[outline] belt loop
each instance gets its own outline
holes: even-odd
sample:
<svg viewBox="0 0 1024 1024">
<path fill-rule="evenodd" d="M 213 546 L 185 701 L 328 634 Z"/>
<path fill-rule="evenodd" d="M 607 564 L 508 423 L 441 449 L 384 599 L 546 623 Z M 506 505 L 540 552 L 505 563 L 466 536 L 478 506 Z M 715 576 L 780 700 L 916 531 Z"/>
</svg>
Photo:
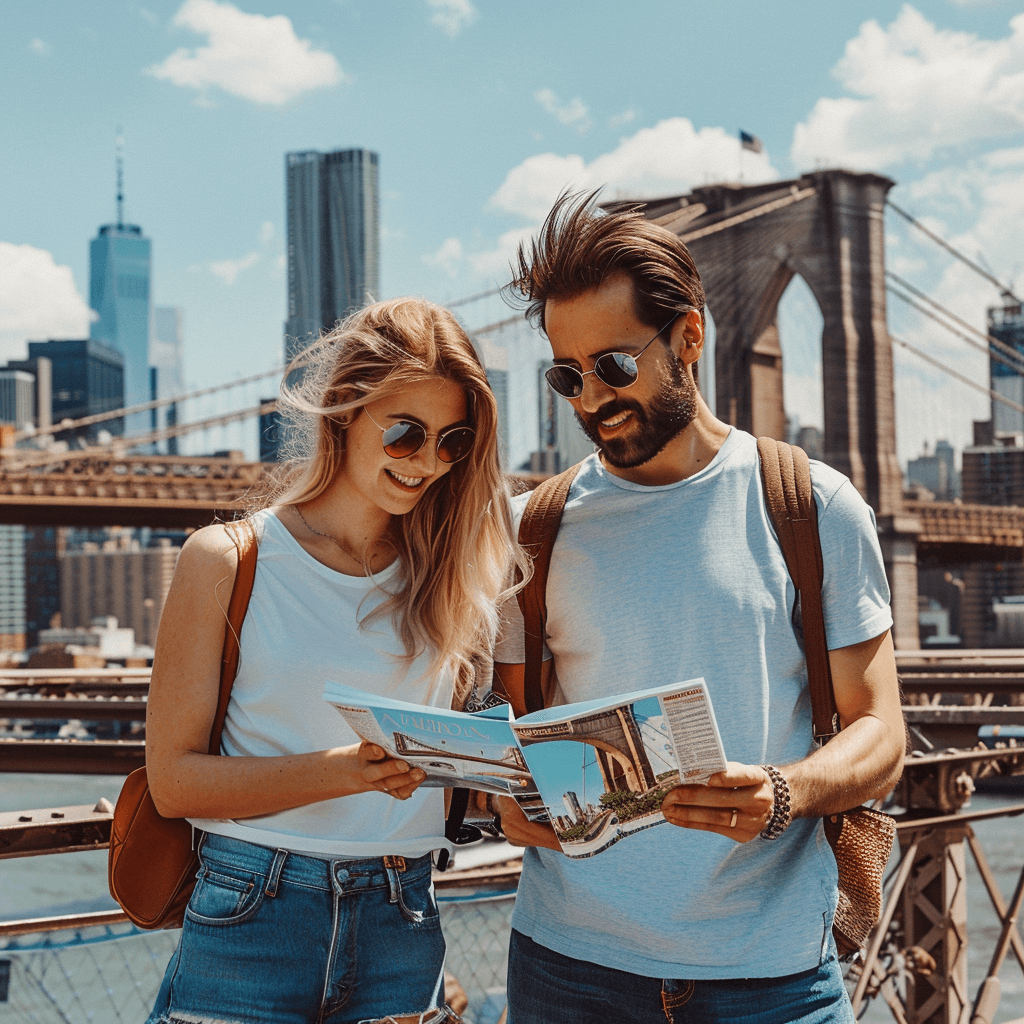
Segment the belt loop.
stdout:
<svg viewBox="0 0 1024 1024">
<path fill-rule="evenodd" d="M 267 883 L 265 890 L 266 895 L 272 897 L 276 897 L 281 872 L 287 856 L 289 852 L 283 849 L 278 849 L 270 870 Z"/>
<path fill-rule="evenodd" d="M 389 904 L 395 904 L 400 902 L 400 882 L 397 870 L 387 862 L 389 858 L 385 858 L 385 870 L 388 881 L 389 889 Z"/>
</svg>

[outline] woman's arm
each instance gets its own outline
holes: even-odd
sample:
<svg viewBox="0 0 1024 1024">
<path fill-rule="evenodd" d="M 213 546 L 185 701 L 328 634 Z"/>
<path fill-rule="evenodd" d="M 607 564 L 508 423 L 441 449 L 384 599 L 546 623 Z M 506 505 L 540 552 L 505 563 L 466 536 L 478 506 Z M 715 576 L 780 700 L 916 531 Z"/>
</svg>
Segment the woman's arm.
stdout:
<svg viewBox="0 0 1024 1024">
<path fill-rule="evenodd" d="M 212 526 L 196 532 L 187 540 L 180 555 L 160 622 L 147 708 L 146 761 L 150 791 L 158 811 L 166 817 L 243 818 L 264 815 L 326 799 L 375 790 L 406 800 L 425 777 L 421 770 L 409 771 L 407 763 L 386 757 L 380 747 L 365 743 L 302 754 L 270 757 L 226 757 L 207 753 L 219 692 L 220 665 L 228 605 L 237 568 L 237 550 L 222 526 Z"/>
</svg>

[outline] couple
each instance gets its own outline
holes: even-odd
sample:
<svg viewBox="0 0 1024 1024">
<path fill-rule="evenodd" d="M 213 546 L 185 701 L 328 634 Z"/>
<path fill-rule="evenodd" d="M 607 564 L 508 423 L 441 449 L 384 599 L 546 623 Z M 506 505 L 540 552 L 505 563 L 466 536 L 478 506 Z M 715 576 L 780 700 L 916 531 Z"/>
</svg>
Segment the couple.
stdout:
<svg viewBox="0 0 1024 1024">
<path fill-rule="evenodd" d="M 603 214 L 582 194 L 560 198 L 532 247 L 520 250 L 516 288 L 550 340 L 555 362 L 547 377 L 598 447 L 573 481 L 548 579 L 545 679 L 558 702 L 581 701 L 704 675 L 714 698 L 730 766 L 707 786 L 677 786 L 662 805 L 670 825 L 649 830 L 591 860 L 564 858 L 549 826 L 528 823 L 511 797 L 491 800 L 510 842 L 527 847 L 513 925 L 509 967 L 509 1024 L 853 1021 L 831 938 L 837 871 L 818 818 L 889 792 L 901 769 L 904 737 L 889 630 L 888 592 L 871 512 L 844 477 L 818 463 L 811 467 L 825 561 L 823 598 L 842 733 L 813 753 L 805 666 L 793 619 L 794 593 L 761 496 L 755 439 L 716 420 L 697 390 L 694 370 L 704 342 L 703 286 L 679 238 L 630 212 Z M 430 880 L 431 852 L 444 847 L 442 791 L 418 788 L 423 774 L 357 738 L 320 698 L 325 677 L 424 706 L 461 706 L 474 683 L 474 654 L 494 648 L 495 684 L 523 711 L 523 623 L 507 585 L 513 568 L 530 573 L 514 529 L 524 499 L 509 501 L 496 456 L 496 403 L 469 340 L 449 313 L 420 300 L 402 299 L 367 307 L 328 334 L 290 402 L 307 424 L 308 456 L 270 506 L 252 516 L 261 540 L 256 574 L 220 756 L 205 754 L 217 696 L 220 650 L 237 555 L 222 526 L 198 531 L 182 551 L 160 627 L 146 726 L 148 781 L 159 811 L 195 823 L 202 867 L 151 1021 L 439 1024 L 457 1019 L 443 1004 L 444 949 Z"/>
</svg>

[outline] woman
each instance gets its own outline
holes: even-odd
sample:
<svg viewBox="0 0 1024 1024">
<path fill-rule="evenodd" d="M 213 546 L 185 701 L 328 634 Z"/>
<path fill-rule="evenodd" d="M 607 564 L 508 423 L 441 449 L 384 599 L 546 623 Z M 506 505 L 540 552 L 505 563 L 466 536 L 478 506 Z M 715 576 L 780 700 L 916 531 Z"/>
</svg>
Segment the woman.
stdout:
<svg viewBox="0 0 1024 1024">
<path fill-rule="evenodd" d="M 162 815 L 188 818 L 196 826 L 201 866 L 178 948 L 170 962 L 150 1021 L 356 1022 L 381 1020 L 435 1024 L 451 1019 L 442 999 L 444 947 L 430 881 L 430 852 L 444 846 L 442 790 L 416 790 L 424 775 L 358 738 L 321 696 L 325 678 L 430 707 L 461 705 L 473 684 L 472 656 L 490 645 L 510 557 L 521 564 L 496 451 L 496 404 L 471 343 L 449 312 L 420 300 L 401 299 L 366 307 L 305 352 L 302 384 L 282 390 L 304 453 L 273 503 L 252 516 L 260 541 L 255 583 L 241 635 L 241 660 L 225 722 L 221 756 L 205 753 L 216 703 L 225 616 L 238 558 L 222 525 L 199 530 L 184 545 L 160 623 L 147 715 L 147 770 L 152 796 Z"/>
</svg>

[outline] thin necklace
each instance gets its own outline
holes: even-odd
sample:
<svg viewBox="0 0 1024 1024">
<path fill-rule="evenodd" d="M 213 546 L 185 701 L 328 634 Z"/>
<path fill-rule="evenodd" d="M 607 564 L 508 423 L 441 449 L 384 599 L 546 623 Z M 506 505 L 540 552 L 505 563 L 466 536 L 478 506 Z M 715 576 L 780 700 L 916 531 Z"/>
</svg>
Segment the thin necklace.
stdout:
<svg viewBox="0 0 1024 1024">
<path fill-rule="evenodd" d="M 359 558 L 352 552 L 337 538 L 331 535 L 323 533 L 313 527 L 306 519 L 297 505 L 292 506 L 305 526 L 315 535 L 322 537 L 331 541 L 350 559 L 360 565 L 364 569 L 369 568 L 368 564 Z"/>
</svg>

